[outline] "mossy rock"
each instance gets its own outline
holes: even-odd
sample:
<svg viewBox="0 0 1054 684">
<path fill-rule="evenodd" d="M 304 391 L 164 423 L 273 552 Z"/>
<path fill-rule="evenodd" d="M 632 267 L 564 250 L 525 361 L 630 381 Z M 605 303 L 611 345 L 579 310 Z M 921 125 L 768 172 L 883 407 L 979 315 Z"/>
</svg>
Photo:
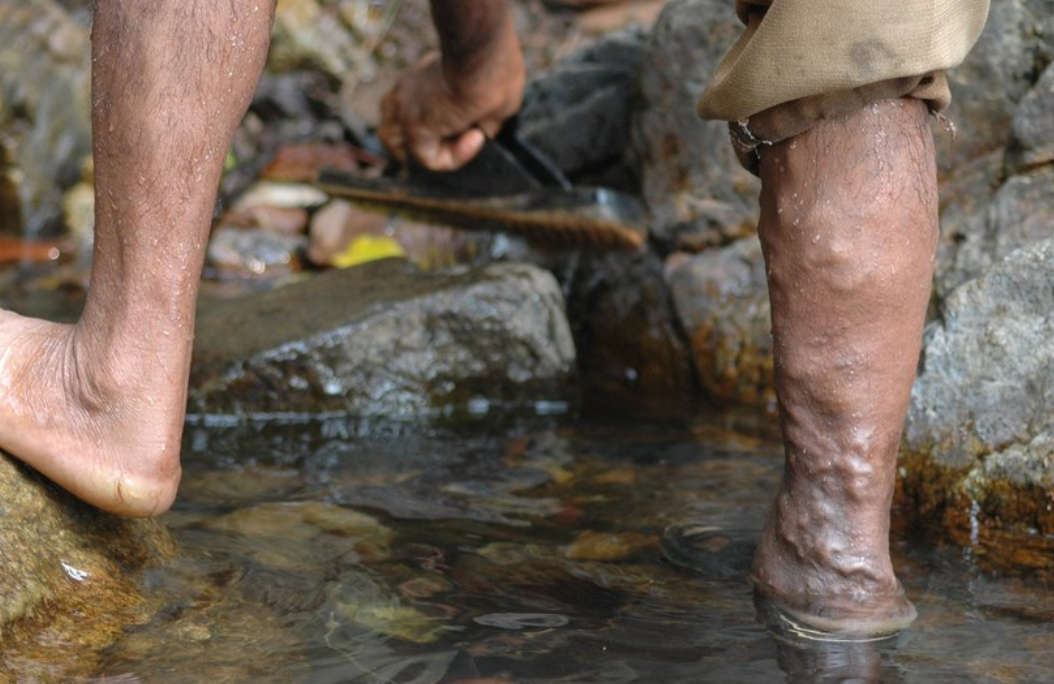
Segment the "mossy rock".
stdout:
<svg viewBox="0 0 1054 684">
<path fill-rule="evenodd" d="M 141 622 L 152 612 L 139 588 L 138 575 L 143 568 L 173 554 L 175 548 L 167 530 L 158 520 L 127 519 L 105 514 L 73 498 L 18 461 L 0 451 L 0 682 L 15 681 L 63 682 L 91 674 L 99 651 L 114 642 L 127 626 Z"/>
</svg>

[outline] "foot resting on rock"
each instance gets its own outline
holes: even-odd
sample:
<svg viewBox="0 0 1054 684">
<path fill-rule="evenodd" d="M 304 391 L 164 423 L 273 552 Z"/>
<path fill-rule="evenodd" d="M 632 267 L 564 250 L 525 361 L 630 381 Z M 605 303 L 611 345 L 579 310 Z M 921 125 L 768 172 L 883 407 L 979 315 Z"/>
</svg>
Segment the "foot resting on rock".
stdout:
<svg viewBox="0 0 1054 684">
<path fill-rule="evenodd" d="M 107 511 L 134 516 L 156 515 L 170 508 L 180 481 L 179 447 L 185 408 L 184 376 L 165 367 L 160 355 L 145 353 L 142 344 L 122 350 L 93 344 L 83 328 L 27 318 L 0 310 L 0 448 L 7 450 L 76 496 Z"/>
</svg>

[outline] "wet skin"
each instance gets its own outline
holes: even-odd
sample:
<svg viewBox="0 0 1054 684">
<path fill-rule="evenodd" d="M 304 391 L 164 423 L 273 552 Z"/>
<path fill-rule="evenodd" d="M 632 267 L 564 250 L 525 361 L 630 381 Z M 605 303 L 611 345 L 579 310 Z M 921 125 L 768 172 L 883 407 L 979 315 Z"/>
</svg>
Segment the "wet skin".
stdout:
<svg viewBox="0 0 1054 684">
<path fill-rule="evenodd" d="M 0 311 L 0 445 L 79 497 L 111 512 L 140 516 L 164 512 L 173 502 L 180 477 L 179 448 L 184 416 L 196 296 L 221 168 L 234 131 L 246 110 L 266 59 L 274 0 L 235 0 L 219 4 L 206 1 L 144 3 L 133 0 L 98 0 L 94 12 L 92 106 L 96 193 L 96 233 L 91 286 L 84 314 L 75 326 L 59 325 Z"/>
<path fill-rule="evenodd" d="M 776 379 L 786 457 L 784 476 L 755 557 L 752 575 L 757 592 L 805 625 L 825 631 L 865 635 L 895 631 L 908 625 L 916 615 L 893 572 L 888 551 L 889 512 L 894 486 L 897 450 L 916 368 L 931 280 L 938 230 L 935 155 L 925 106 L 914 99 L 878 102 L 846 117 L 821 122 L 805 133 L 763 151 L 760 235 L 765 256 L 771 297 Z"/>
<path fill-rule="evenodd" d="M 275 0 L 144 2 L 137 0 L 99 0 L 95 3 L 92 42 L 92 107 L 96 208 L 96 227 L 91 286 L 82 319 L 75 325 L 60 325 L 0 311 L 0 446 L 83 500 L 110 512 L 135 516 L 160 514 L 172 505 L 180 479 L 180 452 L 197 292 L 223 162 L 235 129 L 247 110 L 267 56 Z M 453 57 L 449 63 L 428 65 L 427 72 L 449 81 L 431 91 L 430 107 L 406 107 L 416 115 L 413 125 L 395 128 L 411 145 L 423 144 L 442 164 L 482 143 L 479 130 L 453 138 L 482 121 L 493 129 L 519 106 L 524 76 L 520 51 L 505 0 L 437 0 L 436 7 L 446 17 L 440 41 Z M 423 129 L 440 129 L 440 143 Z"/>
</svg>

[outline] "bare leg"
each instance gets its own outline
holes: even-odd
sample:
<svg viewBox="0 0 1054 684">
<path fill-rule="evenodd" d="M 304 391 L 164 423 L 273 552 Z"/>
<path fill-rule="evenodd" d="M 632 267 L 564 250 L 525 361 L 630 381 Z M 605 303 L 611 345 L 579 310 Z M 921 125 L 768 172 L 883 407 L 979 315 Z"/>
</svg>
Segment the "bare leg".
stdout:
<svg viewBox="0 0 1054 684">
<path fill-rule="evenodd" d="M 185 408 L 195 303 L 218 181 L 233 131 L 246 110 L 265 61 L 273 12 L 273 0 L 146 2 L 139 0 L 97 0 L 93 32 L 93 117 L 97 226 L 91 289 L 82 319 L 75 326 L 61 326 L 0 311 L 0 445 L 79 497 L 106 510 L 129 515 L 151 515 L 165 511 L 174 499 L 180 476 L 179 449 Z"/>
<path fill-rule="evenodd" d="M 755 558 L 753 577 L 757 591 L 807 625 L 826 631 L 871 634 L 895 631 L 910 623 L 915 614 L 892 570 L 888 549 L 889 511 L 894 484 L 897 450 L 916 368 L 930 287 L 937 234 L 937 194 L 934 150 L 924 105 L 911 99 L 879 102 L 848 117 L 821 122 L 805 133 L 762 152 L 761 236 L 769 275 L 778 394 L 786 449 L 785 475 Z"/>
</svg>

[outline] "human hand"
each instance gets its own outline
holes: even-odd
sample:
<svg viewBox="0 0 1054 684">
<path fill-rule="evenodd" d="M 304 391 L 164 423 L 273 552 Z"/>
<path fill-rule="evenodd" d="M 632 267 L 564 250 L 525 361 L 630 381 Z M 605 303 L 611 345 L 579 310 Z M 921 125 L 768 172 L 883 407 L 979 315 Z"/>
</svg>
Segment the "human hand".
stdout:
<svg viewBox="0 0 1054 684">
<path fill-rule="evenodd" d="M 501 41 L 494 54 L 478 59 L 469 71 L 457 71 L 447 65 L 437 53 L 431 54 L 405 73 L 381 102 L 381 121 L 378 132 L 382 142 L 393 156 L 404 162 L 411 157 L 426 168 L 441 171 L 459 169 L 478 153 L 486 138 L 496 135 L 503 122 L 518 111 L 521 103 L 525 78 L 522 55 L 517 40 Z"/>
</svg>

